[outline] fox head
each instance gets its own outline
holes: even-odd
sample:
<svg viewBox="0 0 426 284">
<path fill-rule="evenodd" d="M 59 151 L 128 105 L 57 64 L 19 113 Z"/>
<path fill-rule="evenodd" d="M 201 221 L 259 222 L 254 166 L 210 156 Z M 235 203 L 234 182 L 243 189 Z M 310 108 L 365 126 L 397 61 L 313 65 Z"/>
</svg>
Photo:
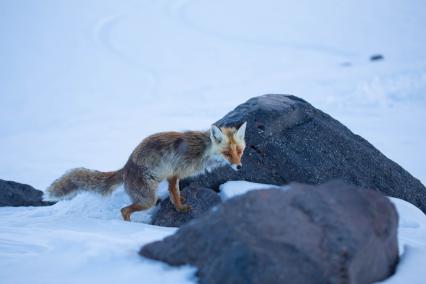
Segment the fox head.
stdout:
<svg viewBox="0 0 426 284">
<path fill-rule="evenodd" d="M 210 138 L 212 142 L 214 151 L 221 158 L 231 166 L 234 170 L 238 170 L 242 168 L 241 159 L 245 146 L 245 138 L 246 122 L 244 122 L 238 129 L 233 127 L 225 127 L 219 128 L 214 125 L 211 126 L 210 133 Z"/>
</svg>

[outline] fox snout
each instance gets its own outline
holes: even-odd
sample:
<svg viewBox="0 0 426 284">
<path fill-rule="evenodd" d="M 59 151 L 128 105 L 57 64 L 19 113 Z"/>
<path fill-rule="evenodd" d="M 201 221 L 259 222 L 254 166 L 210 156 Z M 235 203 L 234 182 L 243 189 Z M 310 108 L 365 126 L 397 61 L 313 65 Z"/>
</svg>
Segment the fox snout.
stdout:
<svg viewBox="0 0 426 284">
<path fill-rule="evenodd" d="M 240 163 L 238 164 L 231 164 L 232 169 L 234 169 L 236 171 L 240 170 L 242 168 L 242 164 Z"/>
</svg>

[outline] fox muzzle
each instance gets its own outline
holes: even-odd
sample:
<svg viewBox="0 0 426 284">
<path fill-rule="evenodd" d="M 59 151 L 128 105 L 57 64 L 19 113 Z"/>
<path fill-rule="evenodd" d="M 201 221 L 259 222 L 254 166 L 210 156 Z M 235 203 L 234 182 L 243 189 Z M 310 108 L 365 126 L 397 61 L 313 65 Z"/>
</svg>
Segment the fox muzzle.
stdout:
<svg viewBox="0 0 426 284">
<path fill-rule="evenodd" d="M 242 164 L 233 164 L 231 165 L 232 169 L 234 169 L 236 171 L 240 170 L 242 168 Z"/>
</svg>

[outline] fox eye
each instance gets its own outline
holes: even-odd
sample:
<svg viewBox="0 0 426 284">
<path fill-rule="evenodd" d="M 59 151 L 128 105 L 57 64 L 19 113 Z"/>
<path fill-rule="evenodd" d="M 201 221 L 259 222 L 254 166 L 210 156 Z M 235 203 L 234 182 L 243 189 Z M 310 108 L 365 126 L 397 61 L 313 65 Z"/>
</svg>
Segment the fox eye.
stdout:
<svg viewBox="0 0 426 284">
<path fill-rule="evenodd" d="M 229 157 L 231 156 L 229 152 L 223 152 L 223 155 Z"/>
</svg>

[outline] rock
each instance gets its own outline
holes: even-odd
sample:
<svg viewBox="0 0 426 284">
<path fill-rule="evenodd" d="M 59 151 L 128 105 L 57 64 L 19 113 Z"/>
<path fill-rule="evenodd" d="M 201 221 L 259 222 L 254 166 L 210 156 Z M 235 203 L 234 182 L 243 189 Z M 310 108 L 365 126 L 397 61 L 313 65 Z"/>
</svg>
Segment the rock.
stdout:
<svg viewBox="0 0 426 284">
<path fill-rule="evenodd" d="M 193 219 L 199 217 L 211 208 L 221 202 L 219 195 L 211 189 L 193 185 L 185 188 L 181 192 L 181 196 L 185 199 L 184 203 L 189 205 L 193 208 L 189 212 L 181 213 L 176 211 L 174 205 L 172 205 L 169 198 L 164 199 L 160 204 L 160 209 L 153 215 L 152 224 L 155 225 L 170 227 L 179 227 Z"/>
<path fill-rule="evenodd" d="M 384 56 L 380 54 L 375 54 L 370 56 L 370 61 L 379 61 L 384 60 Z"/>
<path fill-rule="evenodd" d="M 159 241 L 145 245 L 140 251 L 140 255 L 176 266 L 189 264 L 196 267 L 199 283 L 249 283 L 253 284 L 282 283 L 371 283 L 385 279 L 394 273 L 398 258 L 397 233 L 398 215 L 392 203 L 379 192 L 368 190 L 338 182 L 332 182 L 318 186 L 291 184 L 289 190 L 285 191 L 277 189 L 255 190 L 231 199 L 182 227 L 173 235 Z"/>
<path fill-rule="evenodd" d="M 184 180 L 182 186 L 192 182 L 210 188 L 217 189 L 221 183 L 231 180 L 244 180 L 252 182 L 281 185 L 293 182 L 298 182 L 312 184 L 320 184 L 333 179 L 342 179 L 349 183 L 363 187 L 377 190 L 387 195 L 403 199 L 415 205 L 426 213 L 426 188 L 415 178 L 397 164 L 386 157 L 363 138 L 353 133 L 341 123 L 297 97 L 288 95 L 264 95 L 259 97 L 255 97 L 240 105 L 215 124 L 219 126 L 238 126 L 247 120 L 246 139 L 247 146 L 242 157 L 242 170 L 237 172 L 228 167 L 218 168 L 211 173 Z"/>
<path fill-rule="evenodd" d="M 32 187 L 32 186 L 11 181 L 0 180 L 0 206 L 43 206 L 55 204 L 52 202 L 46 202 L 42 200 L 43 192 Z"/>
</svg>

